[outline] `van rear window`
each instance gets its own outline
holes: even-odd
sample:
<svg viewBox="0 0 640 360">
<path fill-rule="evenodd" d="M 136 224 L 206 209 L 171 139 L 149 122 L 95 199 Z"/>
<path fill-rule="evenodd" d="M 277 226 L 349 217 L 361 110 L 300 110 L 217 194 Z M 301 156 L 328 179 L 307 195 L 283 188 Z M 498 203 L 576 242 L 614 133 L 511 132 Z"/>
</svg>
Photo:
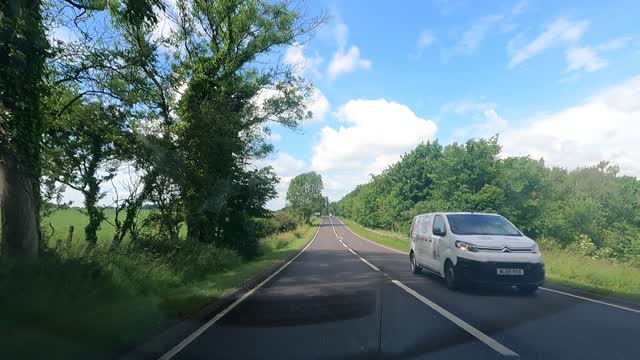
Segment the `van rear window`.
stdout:
<svg viewBox="0 0 640 360">
<path fill-rule="evenodd" d="M 490 235 L 513 236 L 523 236 L 520 232 L 506 220 L 500 216 L 480 214 L 452 214 L 447 216 L 451 230 L 454 234 L 461 235 Z"/>
</svg>

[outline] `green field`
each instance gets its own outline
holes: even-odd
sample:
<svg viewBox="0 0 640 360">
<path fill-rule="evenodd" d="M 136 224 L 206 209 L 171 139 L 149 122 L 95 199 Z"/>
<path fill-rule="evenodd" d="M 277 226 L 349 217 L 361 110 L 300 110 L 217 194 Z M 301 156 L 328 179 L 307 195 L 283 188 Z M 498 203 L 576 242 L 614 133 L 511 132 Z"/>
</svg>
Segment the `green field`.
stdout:
<svg viewBox="0 0 640 360">
<path fill-rule="evenodd" d="M 0 267 L 0 308 L 13 310 L 0 318 L 0 329 L 12 329 L 0 335 L 0 353 L 21 354 L 22 358 L 41 358 L 42 349 L 47 349 L 48 358 L 111 358 L 136 344 L 165 325 L 189 315 L 298 251 L 315 233 L 319 221 L 315 218 L 313 225 L 301 225 L 295 231 L 273 235 L 260 241 L 260 256 L 250 261 L 244 260 L 235 251 L 215 248 L 206 244 L 183 244 L 177 252 L 172 250 L 167 253 L 143 251 L 136 252 L 112 253 L 100 250 L 89 254 L 47 252 L 35 263 L 2 263 Z M 65 236 L 68 224 L 81 228 L 87 222 L 77 210 L 65 210 L 57 213 L 49 219 L 56 228 L 54 237 Z M 100 238 L 106 245 L 114 231 L 105 225 L 100 232 Z M 82 232 L 80 228 L 73 242 L 82 247 Z"/>
<path fill-rule="evenodd" d="M 74 226 L 73 242 L 72 246 L 84 245 L 84 228 L 88 222 L 88 218 L 80 209 L 70 208 L 68 209 L 60 209 L 55 211 L 49 216 L 42 219 L 42 224 L 44 235 L 48 241 L 49 246 L 54 247 L 58 241 L 66 241 L 69 226 Z M 98 232 L 98 247 L 107 248 L 110 244 L 114 234 L 114 228 L 105 220 Z M 112 223 L 115 215 L 114 209 L 106 209 L 105 214 L 108 221 Z M 141 210 L 139 217 L 143 218 L 148 214 L 150 210 Z M 124 217 L 124 213 L 119 216 Z"/>
<path fill-rule="evenodd" d="M 572 253 L 566 250 L 556 247 L 543 246 L 541 250 L 545 263 L 547 281 L 603 295 L 620 297 L 634 301 L 640 301 L 640 268 L 631 265 L 611 262 L 606 260 L 593 258 Z M 395 237 L 382 235 L 380 233 L 371 231 L 348 219 L 340 218 L 342 222 L 359 235 L 386 246 L 402 251 L 409 252 L 409 242 Z M 402 234 L 395 234 L 401 237 Z"/>
</svg>

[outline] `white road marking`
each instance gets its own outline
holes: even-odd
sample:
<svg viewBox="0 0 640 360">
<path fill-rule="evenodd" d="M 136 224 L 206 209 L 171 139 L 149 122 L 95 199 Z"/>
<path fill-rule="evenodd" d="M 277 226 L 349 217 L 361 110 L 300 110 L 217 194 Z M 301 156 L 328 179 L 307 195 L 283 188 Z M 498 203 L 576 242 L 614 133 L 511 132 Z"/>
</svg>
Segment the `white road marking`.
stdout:
<svg viewBox="0 0 640 360">
<path fill-rule="evenodd" d="M 378 246 L 395 252 L 407 255 L 409 254 L 406 252 L 401 251 L 382 245 L 370 240 L 363 237 L 359 235 L 354 232 L 348 227 L 342 223 L 339 219 L 336 218 L 337 221 L 345 227 L 345 228 L 358 237 L 373 244 Z"/>
<path fill-rule="evenodd" d="M 365 259 L 361 257 L 356 254 L 359 258 L 362 261 L 374 270 L 376 271 L 380 271 L 381 270 L 374 265 L 369 262 Z"/>
<path fill-rule="evenodd" d="M 600 304 L 616 308 L 632 312 L 640 314 L 640 310 L 630 308 L 610 303 L 577 295 L 569 293 L 548 288 L 544 287 L 540 287 L 540 289 L 572 297 Z"/>
<path fill-rule="evenodd" d="M 329 219 L 332 226 L 333 231 L 336 237 L 336 238 L 340 239 L 340 238 L 337 233 L 334 226 L 331 215 L 329 218 Z"/>
<path fill-rule="evenodd" d="M 312 239 L 301 251 L 267 278 L 260 283 L 219 313 L 214 317 L 170 350 L 159 358 L 159 360 L 169 360 L 188 345 L 210 327 L 218 321 L 239 304 L 271 280 L 309 248 L 316 238 L 319 232 L 320 227 L 319 225 Z"/>
<path fill-rule="evenodd" d="M 430 307 L 434 310 L 466 331 L 499 353 L 504 356 L 519 357 L 519 355 L 498 342 L 466 322 L 452 314 L 440 306 L 421 295 L 398 280 L 392 280 L 392 282 L 411 295 Z M 362 261 L 376 271 L 380 271 L 381 270 L 359 255 L 350 248 L 346 247 Z M 357 236 L 372 243 L 377 244 L 354 233 Z M 398 252 L 397 250 L 389 249 Z M 383 274 L 388 277 L 386 273 Z"/>
<path fill-rule="evenodd" d="M 519 357 L 518 354 L 499 343 L 495 340 L 446 310 L 418 293 L 397 280 L 392 280 L 392 282 L 425 304 L 475 337 L 502 355 L 509 356 Z"/>
</svg>

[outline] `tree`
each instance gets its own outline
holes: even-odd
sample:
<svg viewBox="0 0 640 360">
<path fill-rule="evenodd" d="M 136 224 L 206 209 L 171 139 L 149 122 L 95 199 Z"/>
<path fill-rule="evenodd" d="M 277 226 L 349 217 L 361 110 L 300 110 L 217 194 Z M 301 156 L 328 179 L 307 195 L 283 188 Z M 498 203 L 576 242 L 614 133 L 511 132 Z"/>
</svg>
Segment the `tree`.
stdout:
<svg viewBox="0 0 640 360">
<path fill-rule="evenodd" d="M 39 220 L 40 196 L 39 188 L 41 139 L 43 127 L 42 97 L 45 91 L 44 79 L 44 67 L 48 46 L 44 31 L 41 10 L 41 2 L 37 0 L 20 0 L 16 1 L 3 1 L 0 5 L 0 207 L 2 228 L 1 251 L 3 256 L 33 259 L 37 258 L 40 237 Z"/>
<path fill-rule="evenodd" d="M 176 164 L 180 167 L 175 172 L 184 208 L 188 239 L 201 242 L 214 242 L 226 245 L 242 242 L 247 233 L 248 219 L 256 203 L 264 204 L 273 194 L 273 176 L 264 171 L 252 172 L 246 170 L 253 159 L 261 158 L 272 151 L 272 146 L 264 141 L 265 123 L 273 121 L 294 129 L 302 119 L 310 117 L 304 102 L 311 89 L 304 80 L 294 75 L 290 67 L 271 63 L 267 59 L 274 48 L 292 44 L 311 32 L 321 23 L 322 19 L 307 19 L 287 2 L 218 0 L 213 2 L 178 2 L 178 7 L 184 10 L 180 12 L 178 41 L 188 51 L 184 66 L 190 75 L 185 92 L 179 102 L 175 144 Z M 245 182 L 264 185 L 251 190 L 243 186 Z M 248 191 L 242 195 L 237 189 Z"/>
<path fill-rule="evenodd" d="M 311 215 L 314 211 L 317 211 L 323 208 L 326 199 L 322 196 L 323 184 L 321 175 L 314 172 L 308 172 L 294 177 L 290 182 L 286 196 L 286 204 L 301 213 L 305 222 L 309 223 Z"/>
<path fill-rule="evenodd" d="M 50 121 L 45 139 L 46 149 L 45 158 L 47 165 L 44 175 L 82 193 L 84 197 L 84 207 L 90 220 L 85 228 L 85 239 L 91 249 L 97 242 L 97 233 L 105 217 L 103 209 L 97 204 L 105 196 L 101 191 L 101 186 L 112 179 L 116 175 L 122 161 L 133 156 L 130 153 L 133 138 L 127 127 L 127 114 L 114 105 L 109 105 L 99 102 L 90 102 L 78 101 L 61 116 L 56 117 Z"/>
</svg>

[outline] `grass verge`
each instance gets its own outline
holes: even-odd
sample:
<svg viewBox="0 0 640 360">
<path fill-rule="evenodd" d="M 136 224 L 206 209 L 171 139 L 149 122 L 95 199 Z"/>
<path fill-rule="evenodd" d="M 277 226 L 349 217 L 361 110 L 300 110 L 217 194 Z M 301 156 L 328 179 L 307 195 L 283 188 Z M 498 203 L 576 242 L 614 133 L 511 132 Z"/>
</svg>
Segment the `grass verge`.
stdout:
<svg viewBox="0 0 640 360">
<path fill-rule="evenodd" d="M 380 244 L 400 251 L 409 252 L 409 244 L 408 240 L 400 239 L 395 236 L 403 236 L 399 234 L 392 234 L 387 231 L 379 231 L 374 232 L 348 219 L 343 218 L 339 218 L 341 222 L 342 222 L 357 234 L 368 239 L 376 242 Z M 382 232 L 386 232 L 391 235 L 383 235 Z"/>
<path fill-rule="evenodd" d="M 300 226 L 295 231 L 274 235 L 260 241 L 261 255 L 250 261 L 243 260 L 234 251 L 203 247 L 197 247 L 181 262 L 170 261 L 165 257 L 143 253 L 127 254 L 97 253 L 89 257 L 70 257 L 54 254 L 42 256 L 36 264 L 0 262 L 0 358 L 40 359 L 44 357 L 51 359 L 85 358 L 98 359 L 114 358 L 169 322 L 181 319 L 224 295 L 298 251 L 311 239 L 319 222 L 315 219 L 314 224 Z"/>
<path fill-rule="evenodd" d="M 546 278 L 549 282 L 583 290 L 601 295 L 618 297 L 633 301 L 640 302 L 640 268 L 630 265 L 611 262 L 603 259 L 595 259 L 587 256 L 574 254 L 563 249 L 545 246 L 541 250 L 544 258 L 546 271 Z"/>
<path fill-rule="evenodd" d="M 601 259 L 596 259 L 581 255 L 575 254 L 561 248 L 546 246 L 542 248 L 546 271 L 546 278 L 548 282 L 583 290 L 600 295 L 616 297 L 633 301 L 640 302 L 640 268 L 632 265 L 616 263 Z M 341 221 L 357 234 L 385 246 L 405 252 L 409 250 L 409 243 L 396 237 L 383 235 L 379 231 L 373 232 L 348 219 L 340 218 Z M 402 234 L 394 234 L 400 236 Z"/>
</svg>

